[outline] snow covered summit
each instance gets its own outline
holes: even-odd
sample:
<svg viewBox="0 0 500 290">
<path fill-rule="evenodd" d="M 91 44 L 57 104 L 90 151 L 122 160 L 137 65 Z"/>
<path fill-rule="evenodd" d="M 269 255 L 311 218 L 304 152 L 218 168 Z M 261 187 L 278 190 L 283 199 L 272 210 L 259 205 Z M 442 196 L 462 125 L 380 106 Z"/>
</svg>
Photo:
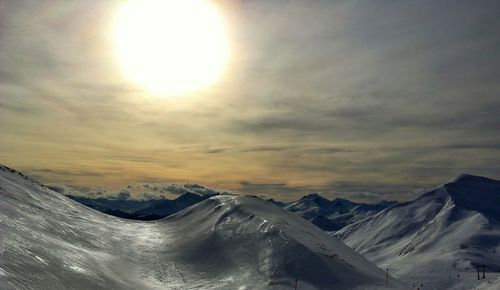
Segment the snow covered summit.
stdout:
<svg viewBox="0 0 500 290">
<path fill-rule="evenodd" d="M 442 186 L 444 188 L 457 207 L 472 211 L 476 211 L 480 213 L 491 221 L 500 223 L 500 181 L 472 175 L 462 174 L 452 181 Z"/>
<path fill-rule="evenodd" d="M 152 222 L 124 220 L 104 214 L 81 205 L 2 165 L 0 172 L 0 289 L 293 289 L 297 280 L 298 289 L 385 289 L 385 273 L 361 256 L 301 218 L 259 198 L 254 197 L 216 196 L 188 208 L 166 219 Z M 389 288 L 396 289 L 404 288 L 391 277 Z"/>
<path fill-rule="evenodd" d="M 397 204 L 357 223 L 349 225 L 337 232 L 335 236 L 381 267 L 388 267 L 394 275 L 411 284 L 431 284 L 434 289 L 473 289 L 473 285 L 465 286 L 465 279 L 476 281 L 476 267 L 485 265 L 489 272 L 500 270 L 500 181 L 469 175 L 460 175 L 459 177 L 422 195 L 413 201 Z"/>
</svg>

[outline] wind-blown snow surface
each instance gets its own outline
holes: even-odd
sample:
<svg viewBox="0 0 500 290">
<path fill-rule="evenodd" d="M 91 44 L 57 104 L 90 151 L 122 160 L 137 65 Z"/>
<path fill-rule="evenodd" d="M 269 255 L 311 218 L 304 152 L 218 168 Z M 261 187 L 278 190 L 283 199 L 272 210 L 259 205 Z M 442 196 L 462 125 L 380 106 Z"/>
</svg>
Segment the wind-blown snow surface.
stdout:
<svg viewBox="0 0 500 290">
<path fill-rule="evenodd" d="M 493 282 L 486 280 L 477 281 L 477 274 L 475 269 L 476 265 L 486 265 L 488 272 L 500 272 L 500 182 L 486 178 L 468 175 L 461 175 L 456 179 L 421 196 L 415 200 L 393 206 L 373 216 L 345 227 L 334 235 L 381 267 L 389 267 L 392 274 L 411 285 L 422 283 L 431 289 L 489 289 L 500 289 L 500 280 Z M 487 273 L 487 277 L 496 277 L 496 273 Z"/>
<path fill-rule="evenodd" d="M 163 220 L 152 222 L 123 220 L 95 211 L 77 203 L 12 170 L 0 166 L 0 289 L 293 289 L 295 278 L 299 278 L 298 289 L 387 289 L 384 285 L 385 273 L 364 258 L 301 218 L 263 200 L 253 197 L 219 196 L 211 198 Z M 394 290 L 402 288 L 394 279 L 391 284 Z"/>
</svg>

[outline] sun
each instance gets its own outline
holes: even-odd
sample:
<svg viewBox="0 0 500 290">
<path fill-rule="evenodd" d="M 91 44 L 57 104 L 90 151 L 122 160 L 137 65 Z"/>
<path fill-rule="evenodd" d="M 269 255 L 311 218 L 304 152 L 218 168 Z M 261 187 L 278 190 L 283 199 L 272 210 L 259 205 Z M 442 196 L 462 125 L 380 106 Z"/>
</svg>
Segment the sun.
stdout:
<svg viewBox="0 0 500 290">
<path fill-rule="evenodd" d="M 216 7 L 207 0 L 128 0 L 119 7 L 113 22 L 113 42 L 117 60 L 127 78 L 136 83 L 155 95 L 175 96 L 195 91 L 208 86 L 217 81 L 222 75 L 228 59 L 229 51 L 229 45 L 223 19 Z"/>
</svg>

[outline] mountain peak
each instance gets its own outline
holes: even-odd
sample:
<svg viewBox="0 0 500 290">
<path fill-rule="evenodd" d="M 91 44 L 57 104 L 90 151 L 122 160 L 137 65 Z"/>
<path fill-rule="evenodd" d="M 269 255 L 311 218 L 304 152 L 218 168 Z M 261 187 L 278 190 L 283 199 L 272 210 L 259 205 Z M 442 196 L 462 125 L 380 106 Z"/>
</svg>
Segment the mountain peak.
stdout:
<svg viewBox="0 0 500 290">
<path fill-rule="evenodd" d="M 499 240 L 498 227 L 500 220 L 498 209 L 500 202 L 500 181 L 467 174 L 461 174 L 457 178 L 437 187 L 414 200 L 397 204 L 382 211 L 371 217 L 349 225 L 336 232 L 335 236 L 370 259 L 375 260 L 381 265 L 397 264 L 402 267 L 398 271 L 408 281 L 415 279 L 415 273 L 427 277 L 433 276 L 436 269 L 449 267 L 450 261 L 462 261 L 453 265 L 453 271 L 468 271 L 476 265 L 486 265 L 491 269 L 500 267 L 498 255 L 496 249 Z M 455 288 L 442 285 L 442 277 L 430 278 L 427 284 L 429 288 L 443 289 Z M 436 286 L 429 286 L 431 279 L 436 279 Z"/>
<path fill-rule="evenodd" d="M 443 185 L 443 188 L 457 206 L 469 210 L 480 212 L 488 218 L 500 221 L 500 215 L 497 208 L 498 204 L 500 204 L 500 181 L 484 177 L 467 174 L 461 174 L 454 180 Z"/>
<path fill-rule="evenodd" d="M 459 193 L 462 195 L 473 195 L 476 197 L 483 197 L 486 195 L 492 194 L 496 196 L 500 196 L 500 181 L 480 176 L 473 175 L 469 174 L 461 174 L 451 181 L 446 183 L 442 186 L 446 191 L 450 195 L 453 197 Z"/>
<path fill-rule="evenodd" d="M 175 201 L 180 202 L 184 201 L 197 202 L 201 201 L 209 197 L 209 196 L 204 197 L 203 195 L 196 193 L 188 191 L 187 191 L 176 198 Z"/>
<path fill-rule="evenodd" d="M 456 177 L 456 178 L 449 182 L 450 183 L 455 183 L 474 182 L 495 181 L 495 180 L 480 176 L 476 175 L 475 175 L 464 173 L 461 174 Z"/>
<path fill-rule="evenodd" d="M 317 193 L 312 193 L 307 195 L 306 195 L 301 198 L 300 200 L 310 200 L 321 201 L 325 201 L 329 202 L 331 201 L 323 197 Z"/>
</svg>

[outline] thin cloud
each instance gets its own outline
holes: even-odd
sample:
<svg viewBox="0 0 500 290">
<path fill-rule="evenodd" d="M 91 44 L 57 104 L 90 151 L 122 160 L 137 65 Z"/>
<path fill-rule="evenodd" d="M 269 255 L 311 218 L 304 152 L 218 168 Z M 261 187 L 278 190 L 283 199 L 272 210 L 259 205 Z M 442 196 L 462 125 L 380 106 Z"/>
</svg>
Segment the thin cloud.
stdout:
<svg viewBox="0 0 500 290">
<path fill-rule="evenodd" d="M 349 194 L 363 198 L 391 195 L 407 198 L 422 188 L 429 188 L 463 172 L 499 178 L 500 71 L 498 1 L 418 1 L 387 2 L 383 1 L 231 1 L 231 9 L 224 11 L 234 31 L 231 64 L 225 77 L 214 86 L 191 96 L 175 98 L 153 98 L 124 78 L 114 57 L 108 29 L 118 1 L 52 1 L 48 10 L 41 1 L 6 1 L 0 14 L 0 160 L 46 181 L 95 188 L 101 185 L 115 190 L 93 192 L 98 195 L 116 195 L 123 184 L 148 183 L 193 183 L 232 190 L 262 191 L 289 199 L 311 191 Z M 183 190 L 170 188 L 172 195 Z"/>
</svg>

